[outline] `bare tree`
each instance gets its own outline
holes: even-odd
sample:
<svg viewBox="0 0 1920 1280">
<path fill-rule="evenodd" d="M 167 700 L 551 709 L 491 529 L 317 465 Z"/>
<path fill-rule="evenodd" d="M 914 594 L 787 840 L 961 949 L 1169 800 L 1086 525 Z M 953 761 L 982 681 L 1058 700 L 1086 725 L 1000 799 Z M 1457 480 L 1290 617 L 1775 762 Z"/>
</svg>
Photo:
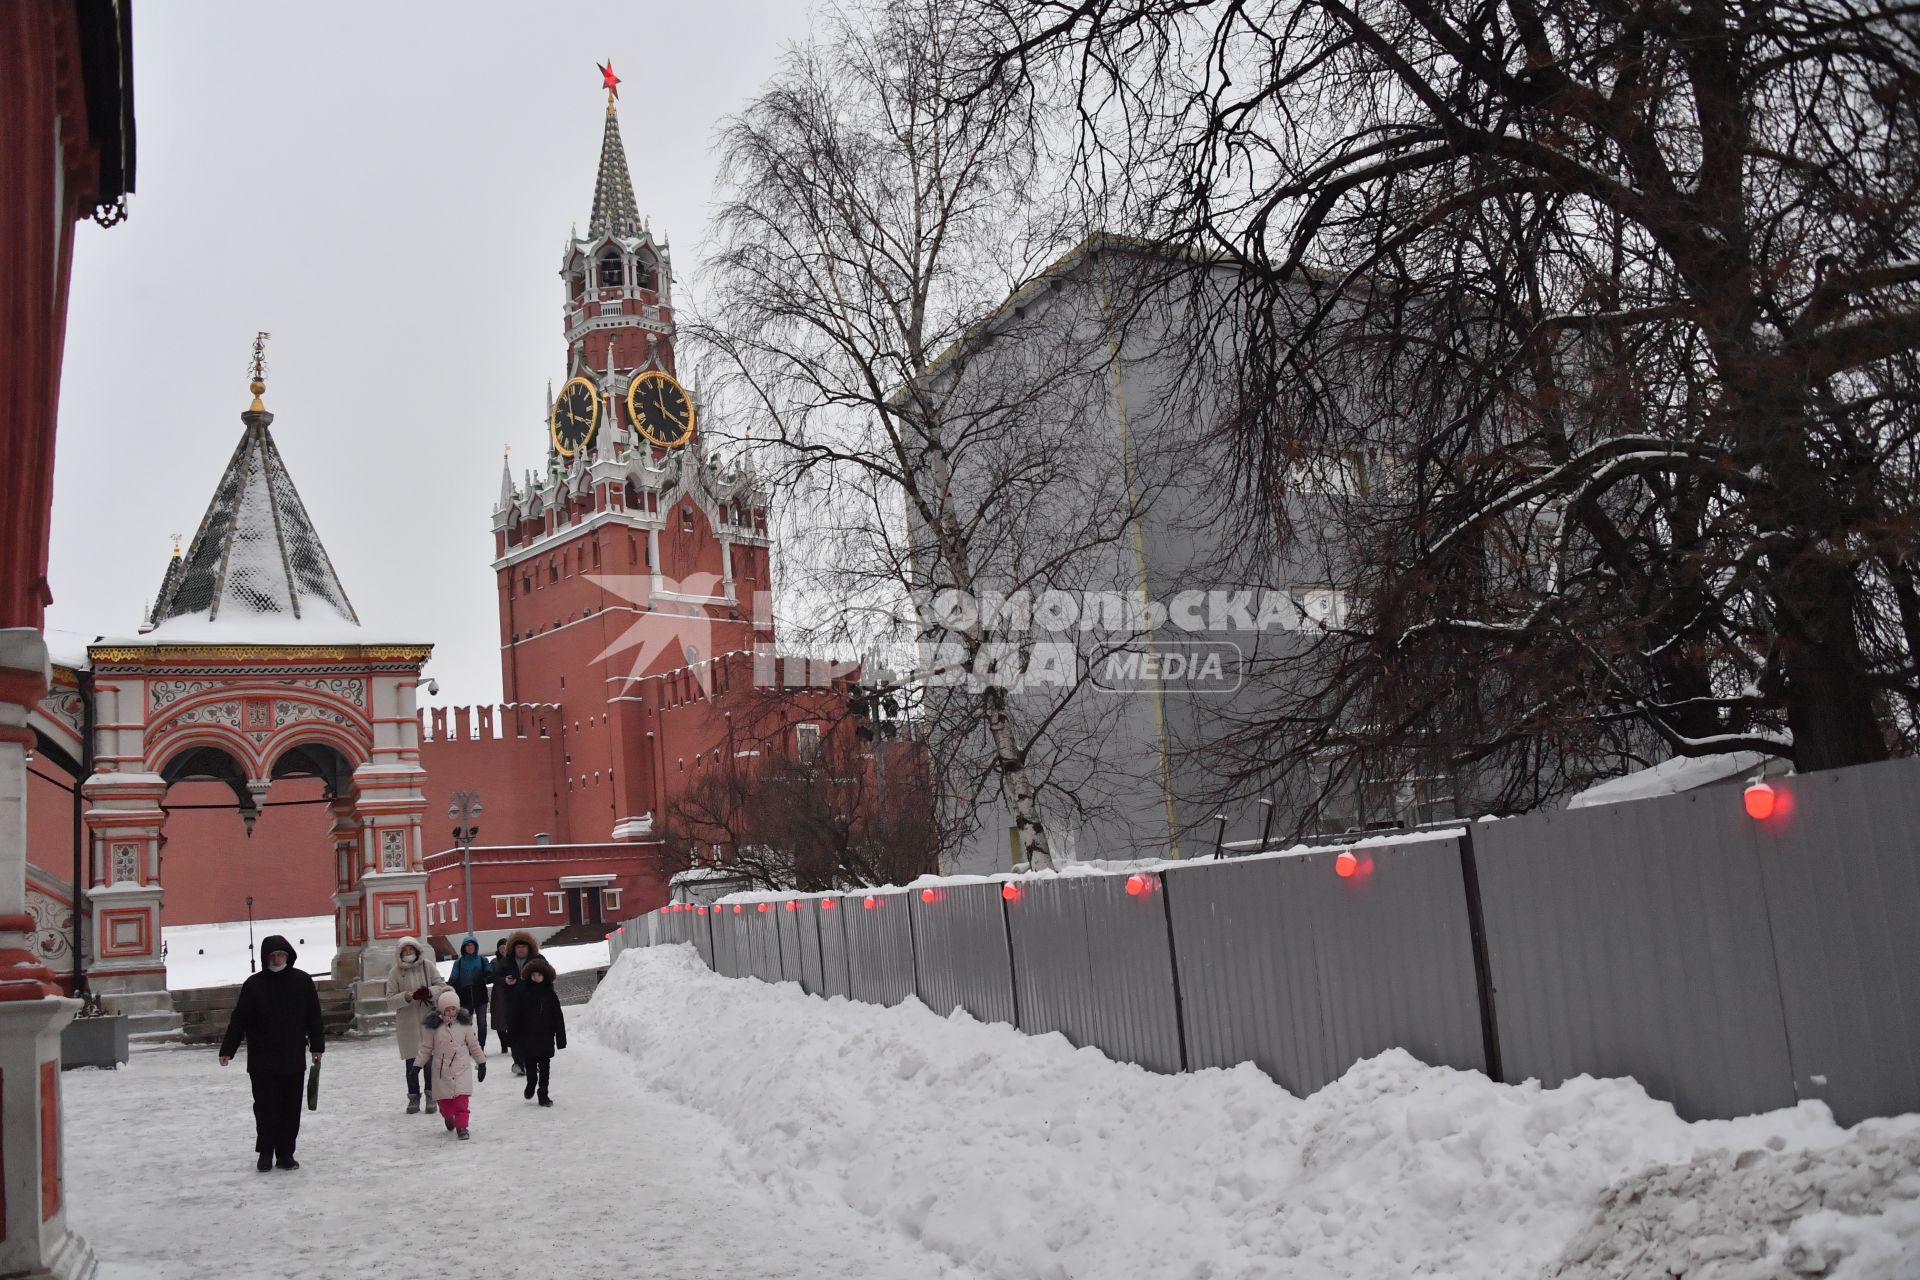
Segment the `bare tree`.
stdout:
<svg viewBox="0 0 1920 1280">
<path fill-rule="evenodd" d="M 1044 685 L 1018 678 L 1030 667 L 1034 639 L 1015 616 L 979 606 L 989 599 L 1085 588 L 1103 549 L 1118 546 L 1143 495 L 1128 485 L 1124 457 L 1088 445 L 1112 392 L 1104 374 L 1112 346 L 1101 316 L 1063 318 L 1045 275 L 1078 240 L 1076 211 L 1053 200 L 1039 131 L 1015 95 L 963 83 L 956 67 L 979 63 L 936 0 L 891 0 L 824 16 L 819 34 L 722 133 L 723 177 L 709 321 L 698 330 L 719 367 L 710 394 L 800 516 L 806 563 L 787 562 L 786 596 L 800 604 L 786 631 L 850 655 L 892 639 L 917 652 L 894 667 L 936 669 L 911 689 L 945 798 L 970 814 L 984 796 L 1005 802 L 1029 863 L 1051 863 L 1047 813 L 1087 804 L 1104 711 L 1082 700 L 1083 670 Z"/>
<path fill-rule="evenodd" d="M 814 892 L 847 887 L 902 883 L 938 869 L 936 852 L 943 846 L 925 745 L 911 737 L 859 736 L 864 716 L 845 715 L 825 725 L 816 745 L 798 753 L 788 747 L 790 732 L 754 736 L 742 715 L 736 746 L 752 746 L 730 754 L 665 805 L 666 838 L 656 856 L 663 875 L 716 864 L 760 887 Z"/>
<path fill-rule="evenodd" d="M 1542 8 L 1530 0 L 1039 0 L 971 0 L 960 17 L 988 45 L 995 84 L 1079 107 L 1085 177 L 1197 259 L 1231 268 L 1236 288 L 1193 347 L 1234 395 L 1219 424 L 1244 498 L 1267 516 L 1274 548 L 1324 534 L 1350 569 L 1354 605 L 1292 687 L 1239 735 L 1234 774 L 1248 779 L 1332 755 L 1354 769 L 1369 755 L 1422 755 L 1483 769 L 1506 802 L 1525 804 L 1655 743 L 1682 755 L 1750 748 L 1785 754 L 1808 770 L 1872 760 L 1913 746 L 1920 587 L 1915 581 L 1915 356 L 1920 344 L 1920 9 L 1901 3 L 1674 4 L 1593 0 Z M 1319 464 L 1359 469 L 1364 478 L 1300 527 L 1299 471 Z"/>
</svg>

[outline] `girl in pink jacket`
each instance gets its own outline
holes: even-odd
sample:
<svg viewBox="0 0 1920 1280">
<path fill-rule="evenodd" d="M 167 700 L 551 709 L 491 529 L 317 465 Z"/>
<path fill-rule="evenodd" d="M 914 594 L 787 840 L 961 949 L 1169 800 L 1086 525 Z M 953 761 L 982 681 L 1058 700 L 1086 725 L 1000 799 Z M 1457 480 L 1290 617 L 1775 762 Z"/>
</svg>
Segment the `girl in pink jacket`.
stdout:
<svg viewBox="0 0 1920 1280">
<path fill-rule="evenodd" d="M 449 1131 L 456 1131 L 460 1140 L 469 1139 L 470 1097 L 475 1080 L 485 1080 L 486 1056 L 479 1044 L 471 1012 L 461 1006 L 458 995 L 448 987 L 437 996 L 436 1010 L 425 1018 L 416 1064 L 431 1065 L 432 1094 Z"/>
</svg>

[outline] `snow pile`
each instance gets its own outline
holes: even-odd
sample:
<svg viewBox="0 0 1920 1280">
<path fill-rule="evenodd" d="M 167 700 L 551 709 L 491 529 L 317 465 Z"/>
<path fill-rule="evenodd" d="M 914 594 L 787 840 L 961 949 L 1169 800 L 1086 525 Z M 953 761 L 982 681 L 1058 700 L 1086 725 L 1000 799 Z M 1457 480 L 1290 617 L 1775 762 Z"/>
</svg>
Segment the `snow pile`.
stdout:
<svg viewBox="0 0 1920 1280">
<path fill-rule="evenodd" d="M 1576 794 L 1568 800 L 1566 808 L 1575 809 L 1683 793 L 1755 771 L 1774 758 L 1758 751 L 1741 751 L 1697 757 L 1674 757 L 1653 766 L 1600 782 Z"/>
<path fill-rule="evenodd" d="M 1844 1148 L 1790 1153 L 1764 1149 L 1704 1156 L 1686 1164 L 1653 1166 L 1621 1181 L 1604 1193 L 1589 1226 L 1569 1243 L 1551 1276 L 1559 1280 L 1631 1280 L 1646 1276 L 1711 1276 L 1718 1280 L 1768 1280 L 1781 1276 L 1920 1276 L 1920 1134 L 1867 1133 Z"/>
<path fill-rule="evenodd" d="M 582 1019 L 602 1042 L 631 1054 L 643 1086 L 712 1115 L 734 1136 L 733 1171 L 783 1200 L 835 1199 L 978 1276 L 1049 1280 L 1200 1280 L 1281 1275 L 1297 1280 L 1418 1276 L 1481 1280 L 1505 1277 L 1651 1275 L 1640 1259 L 1667 1256 L 1654 1220 L 1687 1197 L 1698 1213 L 1693 1230 L 1672 1235 L 1676 1249 L 1719 1230 L 1752 1238 L 1763 1258 L 1815 1251 L 1839 1280 L 1895 1280 L 1920 1235 L 1896 1167 L 1905 1146 L 1920 1140 L 1920 1116 L 1839 1129 L 1820 1103 L 1738 1121 L 1686 1124 L 1630 1081 L 1575 1080 L 1555 1090 L 1497 1085 L 1475 1074 L 1424 1066 L 1398 1050 L 1361 1063 L 1312 1098 L 1295 1099 L 1250 1065 L 1164 1078 L 1064 1041 L 932 1014 L 913 1001 L 898 1010 L 806 996 L 793 986 L 724 979 L 707 971 L 687 947 L 654 947 L 622 955 Z M 1671 1181 L 1674 1201 L 1660 1208 L 1648 1196 Z M 1627 1253 L 1636 1232 L 1652 1252 Z"/>
</svg>

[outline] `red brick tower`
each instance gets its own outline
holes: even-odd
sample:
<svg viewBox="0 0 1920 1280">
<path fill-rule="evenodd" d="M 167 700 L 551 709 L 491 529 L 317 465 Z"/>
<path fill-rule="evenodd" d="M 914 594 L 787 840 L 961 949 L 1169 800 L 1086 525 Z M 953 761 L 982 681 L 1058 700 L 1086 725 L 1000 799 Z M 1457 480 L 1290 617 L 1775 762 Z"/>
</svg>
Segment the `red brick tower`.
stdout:
<svg viewBox="0 0 1920 1280">
<path fill-rule="evenodd" d="M 671 258 L 638 214 L 618 126 L 616 77 L 603 67 L 608 94 L 603 145 L 586 238 L 569 238 L 561 263 L 566 364 L 557 395 L 549 391 L 545 466 L 518 481 L 506 469 L 493 516 L 504 692 L 509 703 L 558 703 L 565 734 L 565 789 L 557 793 L 572 841 L 644 839 L 652 832 L 668 783 L 659 687 L 669 671 L 691 667 L 697 680 L 717 657 L 772 643 L 767 496 L 746 473 L 725 471 L 706 455 L 696 396 L 676 379 Z"/>
</svg>

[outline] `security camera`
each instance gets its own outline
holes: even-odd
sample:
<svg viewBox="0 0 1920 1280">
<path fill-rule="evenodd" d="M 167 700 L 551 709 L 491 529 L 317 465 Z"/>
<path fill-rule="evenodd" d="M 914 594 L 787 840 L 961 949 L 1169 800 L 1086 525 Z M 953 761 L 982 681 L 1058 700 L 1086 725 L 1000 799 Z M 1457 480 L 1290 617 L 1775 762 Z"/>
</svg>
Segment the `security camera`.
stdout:
<svg viewBox="0 0 1920 1280">
<path fill-rule="evenodd" d="M 427 685 L 427 689 L 429 696 L 437 696 L 440 692 L 437 679 L 430 679 Z"/>
</svg>

